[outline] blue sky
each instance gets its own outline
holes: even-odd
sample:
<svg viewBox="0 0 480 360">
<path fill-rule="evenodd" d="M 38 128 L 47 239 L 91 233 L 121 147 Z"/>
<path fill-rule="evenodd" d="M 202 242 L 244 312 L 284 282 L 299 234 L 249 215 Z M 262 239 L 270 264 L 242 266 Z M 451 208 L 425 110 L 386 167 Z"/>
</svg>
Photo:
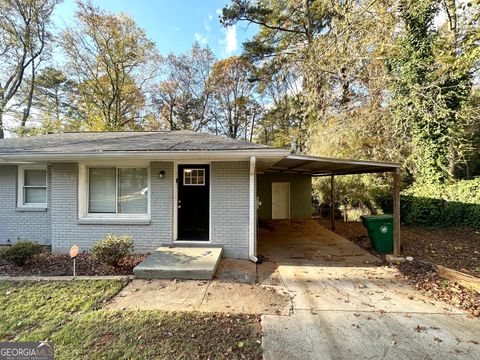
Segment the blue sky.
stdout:
<svg viewBox="0 0 480 360">
<path fill-rule="evenodd" d="M 123 12 L 129 14 L 146 32 L 148 37 L 154 41 L 162 55 L 166 55 L 171 52 L 178 54 L 187 51 L 196 39 L 202 44 L 210 46 L 218 58 L 241 54 L 242 42 L 255 34 L 257 29 L 254 25 L 249 27 L 245 24 L 238 24 L 228 29 L 223 28 L 218 21 L 220 11 L 224 6 L 229 4 L 229 0 L 92 0 L 95 5 L 109 12 Z M 54 20 L 57 27 L 63 28 L 73 21 L 77 6 L 75 0 L 65 0 L 57 8 L 54 14 Z"/>
</svg>

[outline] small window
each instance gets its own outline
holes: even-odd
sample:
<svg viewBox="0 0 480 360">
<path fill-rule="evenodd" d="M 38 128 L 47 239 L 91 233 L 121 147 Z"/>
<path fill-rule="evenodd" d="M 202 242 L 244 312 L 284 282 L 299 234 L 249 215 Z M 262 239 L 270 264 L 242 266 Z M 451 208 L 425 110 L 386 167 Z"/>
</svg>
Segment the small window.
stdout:
<svg viewBox="0 0 480 360">
<path fill-rule="evenodd" d="M 183 185 L 188 186 L 201 186 L 205 185 L 205 169 L 184 169 L 183 178 Z"/>
<path fill-rule="evenodd" d="M 46 166 L 40 165 L 31 165 L 29 166 L 25 165 L 23 166 L 19 166 L 19 172 L 18 181 L 19 179 L 18 204 L 21 207 L 47 207 L 47 171 Z"/>
</svg>

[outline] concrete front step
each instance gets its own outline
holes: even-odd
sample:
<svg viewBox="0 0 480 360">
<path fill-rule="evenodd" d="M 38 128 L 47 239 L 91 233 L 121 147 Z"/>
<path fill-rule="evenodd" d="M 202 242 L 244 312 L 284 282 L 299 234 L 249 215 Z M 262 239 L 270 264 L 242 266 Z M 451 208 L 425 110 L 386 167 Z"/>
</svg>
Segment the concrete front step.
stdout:
<svg viewBox="0 0 480 360">
<path fill-rule="evenodd" d="M 151 254 L 142 262 L 133 269 L 136 278 L 143 279 L 200 279 L 205 280 L 212 279 L 220 262 L 223 250 L 220 248 L 174 247 L 161 247 Z"/>
</svg>

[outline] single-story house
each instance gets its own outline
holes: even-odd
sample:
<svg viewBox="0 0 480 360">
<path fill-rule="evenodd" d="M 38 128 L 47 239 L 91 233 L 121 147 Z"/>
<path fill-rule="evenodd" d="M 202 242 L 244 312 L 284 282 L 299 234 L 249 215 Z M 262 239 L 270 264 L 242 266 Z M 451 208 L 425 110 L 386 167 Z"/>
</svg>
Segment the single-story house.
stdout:
<svg viewBox="0 0 480 360">
<path fill-rule="evenodd" d="M 295 155 L 287 150 L 201 133 L 186 131 L 165 132 L 98 132 L 62 133 L 0 140 L 0 244 L 13 243 L 20 239 L 29 239 L 51 245 L 54 252 L 67 252 L 72 244 L 78 244 L 82 250 L 88 249 L 108 233 L 133 235 L 136 252 L 150 252 L 163 245 L 203 246 L 223 247 L 224 256 L 256 260 L 257 219 L 301 219 L 311 217 L 311 176 L 333 176 L 343 174 L 393 171 L 398 184 L 398 164 L 332 159 Z"/>
</svg>

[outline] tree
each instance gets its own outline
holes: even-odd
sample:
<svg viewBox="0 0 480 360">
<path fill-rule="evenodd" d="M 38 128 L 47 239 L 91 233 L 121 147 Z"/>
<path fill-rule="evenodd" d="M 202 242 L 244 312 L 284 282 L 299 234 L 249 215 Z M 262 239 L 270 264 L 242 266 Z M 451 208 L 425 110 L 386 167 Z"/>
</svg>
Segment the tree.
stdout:
<svg viewBox="0 0 480 360">
<path fill-rule="evenodd" d="M 141 120 L 141 115 L 145 103 L 147 84 L 156 77 L 160 57 L 153 42 L 147 38 L 145 32 L 135 24 L 134 20 L 124 14 L 109 14 L 94 6 L 90 2 L 86 3 L 78 1 L 77 24 L 63 33 L 62 43 L 68 62 L 68 67 L 78 83 L 81 100 L 81 108 L 86 114 L 86 128 L 100 130 L 132 129 L 137 127 Z"/>
<path fill-rule="evenodd" d="M 208 81 L 215 61 L 215 57 L 212 51 L 209 47 L 201 47 L 199 43 L 195 42 L 190 51 L 184 54 L 177 55 L 171 54 L 165 59 L 165 71 L 167 75 L 165 80 L 161 81 L 154 96 L 154 101 L 160 114 L 162 122 L 167 124 L 169 130 L 182 129 L 187 129 L 198 131 L 205 129 L 210 120 L 211 112 L 210 114 L 212 99 L 211 92 L 208 85 Z"/>
<path fill-rule="evenodd" d="M 449 150 L 449 173 L 456 178 L 463 176 L 470 177 L 469 160 L 480 148 L 476 135 L 478 131 L 478 119 L 480 115 L 480 108 L 477 103 L 478 89 L 476 90 L 473 84 L 477 81 L 480 67 L 480 3 L 464 2 L 453 0 L 441 0 L 440 7 L 446 14 L 446 21 L 439 29 L 434 49 L 439 68 L 436 82 L 440 85 L 442 97 L 449 116 L 453 119 L 454 126 L 452 139 Z"/>
<path fill-rule="evenodd" d="M 229 57 L 229 58 L 216 62 L 210 75 L 209 85 L 216 103 L 216 116 L 210 130 L 216 134 L 222 134 L 234 139 L 241 138 L 246 140 L 250 138 L 251 134 L 251 130 L 254 126 L 255 117 L 258 111 L 258 106 L 253 96 L 254 84 L 251 78 L 253 68 L 251 64 L 245 59 L 238 57 Z"/>
<path fill-rule="evenodd" d="M 178 124 L 177 113 L 177 105 L 179 101 L 180 91 L 178 82 L 172 79 L 161 81 L 158 85 L 157 91 L 153 94 L 153 101 L 158 111 L 160 119 L 161 126 L 169 130 L 174 130 L 180 128 Z"/>
<path fill-rule="evenodd" d="M 0 138 L 4 138 L 4 131 L 5 127 L 3 115 L 8 111 L 8 106 L 19 90 L 29 69 L 31 74 L 31 84 L 25 111 L 22 117 L 22 124 L 24 126 L 29 115 L 35 78 L 35 71 L 51 35 L 48 29 L 51 19 L 51 15 L 55 7 L 60 2 L 56 0 L 1 0 L 0 5 L 0 54 Z"/>
<path fill-rule="evenodd" d="M 304 108 L 306 106 L 304 98 L 301 93 L 294 95 L 285 95 L 275 102 L 275 107 L 264 106 L 265 112 L 259 119 L 256 125 L 256 141 L 268 145 L 283 148 L 289 148 L 298 153 L 302 153 L 306 151 L 307 128 L 306 123 Z"/>
<path fill-rule="evenodd" d="M 253 39 L 244 43 L 244 56 L 248 57 L 252 62 L 264 65 L 270 60 L 275 59 L 277 67 L 282 66 L 295 70 L 304 85 L 304 89 L 309 94 L 306 98 L 308 106 L 307 110 L 312 110 L 314 116 L 321 115 L 323 110 L 323 98 L 325 82 L 323 78 L 323 71 L 317 67 L 309 68 L 305 66 L 313 54 L 312 47 L 316 39 L 329 31 L 331 21 L 336 15 L 334 3 L 310 0 L 295 1 L 289 0 L 260 1 L 242 0 L 232 0 L 231 5 L 224 8 L 222 14 L 221 21 L 223 25 L 230 26 L 240 22 L 245 22 L 259 25 L 260 29 Z"/>
<path fill-rule="evenodd" d="M 20 129 L 22 132 L 31 134 L 55 132 L 66 130 L 77 130 L 82 122 L 83 117 L 78 107 L 78 87 L 76 83 L 69 79 L 61 70 L 51 67 L 45 67 L 39 73 L 35 82 L 32 101 L 32 106 L 35 111 L 34 119 L 34 127 Z"/>
<path fill-rule="evenodd" d="M 277 68 L 275 60 L 268 65 L 257 69 L 256 73 L 258 81 L 258 90 L 261 96 L 263 111 L 257 123 L 256 134 L 256 141 L 277 147 L 290 148 L 295 151 L 301 153 L 306 151 L 308 124 L 307 114 L 305 110 L 307 104 L 303 93 L 301 84 L 292 70 L 282 66 Z"/>
<path fill-rule="evenodd" d="M 316 39 L 312 47 L 312 55 L 305 65 L 308 68 L 322 68 L 325 87 L 323 98 L 323 115 L 315 117 L 315 121 L 310 124 L 308 144 L 310 153 L 326 156 L 371 159 L 387 161 L 402 161 L 409 143 L 408 138 L 398 130 L 392 121 L 390 110 L 386 105 L 390 96 L 387 90 L 389 78 L 387 63 L 395 48 L 395 39 L 399 23 L 391 2 L 365 1 L 346 1 L 336 6 L 337 15 L 332 19 L 328 33 Z"/>
<path fill-rule="evenodd" d="M 479 57 L 478 44 L 472 43 L 470 36 L 461 40 L 458 35 L 456 25 L 451 25 L 451 30 L 457 34 L 442 38 L 433 26 L 433 20 L 439 9 L 437 1 L 431 0 L 411 1 L 405 0 L 400 2 L 399 10 L 404 26 L 404 31 L 398 39 L 397 53 L 389 62 L 391 74 L 390 88 L 392 93 L 390 105 L 395 122 L 407 131 L 411 139 L 412 149 L 408 164 L 415 176 L 417 182 L 446 183 L 454 180 L 457 163 L 463 156 L 468 145 L 474 119 L 469 108 L 472 86 L 472 69 Z M 474 32 L 478 42 L 478 29 Z M 465 49 L 461 44 L 465 41 Z"/>
</svg>

